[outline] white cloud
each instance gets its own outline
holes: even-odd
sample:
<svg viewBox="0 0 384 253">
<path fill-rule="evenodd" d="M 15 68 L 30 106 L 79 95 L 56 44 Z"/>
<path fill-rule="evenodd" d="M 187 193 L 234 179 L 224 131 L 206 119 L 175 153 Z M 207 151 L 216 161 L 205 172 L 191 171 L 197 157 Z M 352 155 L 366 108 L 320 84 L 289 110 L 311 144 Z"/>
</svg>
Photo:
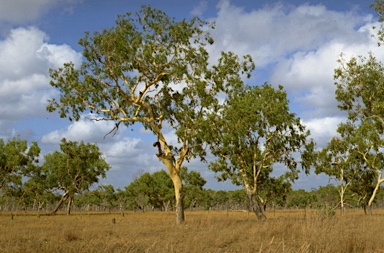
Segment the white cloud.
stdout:
<svg viewBox="0 0 384 253">
<path fill-rule="evenodd" d="M 66 129 L 56 130 L 51 132 L 47 134 L 42 137 L 42 142 L 48 144 L 56 144 L 60 143 L 61 139 L 65 138 L 68 140 L 74 141 L 95 142 L 102 142 L 105 135 L 111 131 L 114 127 L 114 123 L 110 121 L 95 121 L 87 119 L 88 116 L 95 116 L 93 115 L 84 115 L 83 117 L 69 125 Z M 115 140 L 121 133 L 121 131 L 117 131 L 117 137 L 115 135 Z M 106 139 L 110 141 L 110 138 Z"/>
<path fill-rule="evenodd" d="M 126 137 L 118 141 L 108 144 L 101 145 L 101 149 L 106 158 L 107 162 L 112 165 L 113 170 L 118 170 L 129 169 L 134 170 L 143 169 L 151 171 L 155 171 L 164 166 L 155 155 L 155 149 L 148 144 L 149 143 L 144 143 L 141 139 L 137 138 L 128 138 Z"/>
<path fill-rule="evenodd" d="M 334 70 L 339 67 L 338 61 L 342 52 L 346 61 L 353 56 L 366 55 L 371 51 L 380 59 L 384 59 L 384 53 L 378 48 L 375 40 L 371 38 L 370 34 L 372 34 L 371 30 L 366 28 L 374 24 L 367 24 L 359 29 L 356 34 L 360 36 L 359 42 L 353 41 L 352 42 L 342 41 L 337 38 L 320 46 L 316 50 L 310 51 L 301 51 L 296 53 L 291 56 L 281 60 L 273 69 L 270 78 L 271 83 L 283 85 L 287 91 L 294 97 L 295 102 L 299 103 L 303 109 L 302 116 L 306 118 L 313 117 L 320 117 L 340 115 L 341 113 L 337 106 L 338 104 L 335 98 Z"/>
<path fill-rule="evenodd" d="M 82 1 L 83 0 L 0 0 L 0 21 L 10 22 L 19 24 L 28 21 L 35 20 L 52 8 L 60 6 L 66 11 L 71 11 L 74 5 Z"/>
<path fill-rule="evenodd" d="M 204 12 L 205 11 L 207 10 L 208 6 L 208 2 L 206 1 L 200 1 L 198 5 L 196 6 L 195 7 L 191 12 L 192 15 L 195 16 L 201 16 Z"/>
<path fill-rule="evenodd" d="M 36 73 L 42 73 L 47 71 L 41 63 L 36 54 L 39 49 L 43 45 L 44 41 L 48 39 L 45 33 L 33 27 L 28 28 L 18 28 L 10 31 L 9 36 L 4 40 L 0 42 L 0 76 L 1 80 L 8 79 L 13 80 L 26 77 Z"/>
<path fill-rule="evenodd" d="M 361 36 L 357 34 L 355 28 L 366 23 L 373 18 L 370 16 L 359 16 L 351 12 L 339 12 L 328 10 L 322 5 L 302 5 L 298 7 L 280 4 L 265 7 L 261 9 L 254 10 L 247 12 L 243 8 L 235 6 L 227 0 L 222 0 L 218 5 L 218 15 L 215 20 L 217 25 L 215 30 L 211 31 L 215 39 L 215 43 L 212 49 L 216 55 L 220 50 L 233 51 L 240 55 L 251 54 L 254 58 L 257 67 L 262 67 L 279 61 L 283 58 L 297 51 L 311 51 L 333 39 L 338 38 L 342 41 L 362 42 L 367 41 L 369 36 Z M 361 31 L 361 33 L 368 33 L 368 31 Z"/>
<path fill-rule="evenodd" d="M 306 121 L 302 121 L 302 124 L 306 126 L 310 131 L 311 132 L 311 136 L 310 137 L 314 139 L 316 142 L 318 148 L 321 148 L 325 146 L 327 142 L 329 142 L 331 138 L 335 136 L 338 125 L 342 122 L 346 120 L 346 118 L 342 117 L 327 117 L 323 118 L 316 118 Z"/>
<path fill-rule="evenodd" d="M 4 40 L 0 41 L 0 131 L 6 131 L 14 123 L 21 119 L 26 119 L 47 114 L 46 110 L 47 100 L 55 96 L 57 92 L 49 84 L 49 79 L 48 68 L 55 68 L 68 61 L 72 61 L 79 65 L 81 61 L 81 54 L 77 53 L 66 45 L 55 45 L 47 43 L 48 37 L 45 33 L 34 27 L 28 28 L 19 28 L 11 30 L 8 36 Z"/>
</svg>

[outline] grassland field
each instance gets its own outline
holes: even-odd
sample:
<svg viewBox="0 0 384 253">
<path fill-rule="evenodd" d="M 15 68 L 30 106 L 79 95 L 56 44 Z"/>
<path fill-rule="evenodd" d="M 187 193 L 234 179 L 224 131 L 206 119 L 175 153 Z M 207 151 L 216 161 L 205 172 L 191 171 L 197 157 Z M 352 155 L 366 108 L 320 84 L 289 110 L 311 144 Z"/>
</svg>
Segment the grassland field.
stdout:
<svg viewBox="0 0 384 253">
<path fill-rule="evenodd" d="M 69 216 L 60 213 L 56 215 L 32 212 L 0 212 L 0 252 L 74 252 L 78 253 L 93 252 L 221 252 L 342 252 L 350 253 L 355 252 L 384 252 L 384 210 L 373 210 L 372 215 L 364 215 L 363 210 L 349 210 L 342 216 L 338 213 L 331 217 L 322 215 L 316 210 L 279 210 L 267 212 L 268 220 L 258 221 L 253 213 L 243 212 L 213 211 L 186 211 L 186 222 L 182 225 L 175 225 L 175 212 L 140 212 L 106 213 L 75 212 Z"/>
</svg>

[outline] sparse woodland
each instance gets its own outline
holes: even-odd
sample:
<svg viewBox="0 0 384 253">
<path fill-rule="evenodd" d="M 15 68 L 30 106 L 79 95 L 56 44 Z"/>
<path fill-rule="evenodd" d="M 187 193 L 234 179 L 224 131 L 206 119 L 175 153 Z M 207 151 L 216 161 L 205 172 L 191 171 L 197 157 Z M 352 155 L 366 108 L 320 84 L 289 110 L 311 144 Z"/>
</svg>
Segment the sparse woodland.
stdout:
<svg viewBox="0 0 384 253">
<path fill-rule="evenodd" d="M 48 252 L 299 252 L 384 252 L 384 243 L 379 238 L 380 226 L 384 221 L 384 193 L 382 189 L 384 160 L 384 65 L 372 55 L 345 59 L 342 52 L 334 76 L 338 106 L 349 117 L 336 128 L 337 134 L 323 147 L 318 147 L 300 118 L 289 107 L 288 97 L 283 85 L 248 83 L 257 61 L 249 55 L 238 56 L 231 52 L 222 52 L 221 57 L 212 63 L 206 47 L 215 43 L 209 32 L 215 25 L 197 18 L 177 21 L 160 10 L 145 6 L 135 15 L 129 13 L 119 16 L 114 27 L 92 34 L 86 33 L 79 43 L 83 48 L 84 61 L 80 67 L 70 62 L 59 68 L 50 70 L 51 84 L 61 95 L 48 101 L 47 110 L 70 120 L 78 120 L 83 113 L 91 113 L 93 121 L 113 121 L 115 126 L 107 135 L 134 124 L 141 124 L 158 139 L 153 145 L 163 169 L 153 173 L 142 173 L 122 189 L 97 184 L 110 168 L 96 144 L 63 140 L 59 151 L 48 154 L 41 161 L 38 143 L 18 139 L 0 140 L 0 228 L 3 235 L 0 239 L 4 252 L 19 252 L 28 247 L 31 251 Z M 192 159 L 206 160 L 208 152 L 215 158 L 205 167 L 215 172 L 219 181 L 230 181 L 240 189 L 231 191 L 205 189 L 206 180 L 196 171 L 189 171 L 187 163 Z M 298 178 L 301 172 L 329 175 L 331 184 L 307 191 L 292 189 L 292 185 Z M 179 145 L 171 145 L 163 129 L 164 125 L 173 129 Z M 372 5 L 382 22 L 383 1 L 377 0 Z M 384 28 L 378 26 L 376 39 L 379 45 L 384 42 Z M 276 175 L 276 167 L 286 169 L 280 175 Z"/>
</svg>

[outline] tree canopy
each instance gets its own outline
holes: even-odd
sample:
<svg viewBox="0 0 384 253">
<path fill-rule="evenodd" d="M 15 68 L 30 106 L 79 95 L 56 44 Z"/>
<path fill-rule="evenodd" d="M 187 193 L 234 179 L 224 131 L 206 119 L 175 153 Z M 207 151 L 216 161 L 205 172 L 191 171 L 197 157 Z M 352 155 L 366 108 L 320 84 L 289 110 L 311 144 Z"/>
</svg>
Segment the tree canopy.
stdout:
<svg viewBox="0 0 384 253">
<path fill-rule="evenodd" d="M 375 186 L 367 206 L 371 206 L 380 185 L 384 180 L 382 173 L 382 169 L 384 165 L 384 155 L 382 151 L 384 147 L 384 140 L 383 136 L 384 130 L 384 102 L 382 99 L 384 96 L 384 66 L 371 54 L 367 57 L 352 57 L 348 62 L 341 58 L 339 62 L 341 66 L 335 70 L 336 99 L 339 101 L 339 108 L 348 113 L 348 124 L 353 126 L 347 129 L 352 137 L 349 140 L 353 148 L 352 155 L 360 159 L 360 168 L 362 171 L 368 168 L 376 174 L 376 179 L 372 182 Z"/>
<path fill-rule="evenodd" d="M 33 172 L 38 165 L 39 159 L 40 149 L 37 142 L 33 142 L 29 147 L 26 140 L 22 140 L 14 138 L 9 140 L 6 142 L 2 139 L 0 139 L 0 188 L 3 192 L 7 190 L 12 191 L 21 186 L 22 182 L 22 177 L 27 175 Z"/>
<path fill-rule="evenodd" d="M 84 62 L 77 67 L 72 63 L 66 63 L 63 67 L 50 71 L 51 85 L 60 91 L 60 99 L 50 99 L 47 109 L 51 112 L 58 110 L 61 117 L 66 117 L 70 120 L 78 120 L 83 113 L 89 112 L 91 120 L 115 122 L 115 126 L 110 132 L 117 131 L 120 125 L 130 126 L 138 121 L 158 138 L 154 145 L 158 151 L 157 156 L 165 165 L 175 187 L 176 205 L 176 222 L 181 224 L 184 220 L 182 192 L 182 183 L 180 177 L 180 171 L 183 161 L 196 157 L 205 158 L 203 127 L 207 112 L 219 110 L 219 94 L 224 96 L 227 92 L 243 85 L 242 76 L 249 76 L 254 67 L 250 56 L 245 56 L 243 60 L 231 52 L 222 53 L 216 64 L 211 64 L 206 45 L 215 43 L 206 30 L 214 25 L 197 18 L 177 21 L 161 11 L 144 5 L 136 15 L 129 13 L 119 16 L 114 27 L 92 34 L 86 33 L 79 43 L 83 48 Z M 164 134 L 163 128 L 165 124 L 173 129 L 177 137 L 178 145 L 171 145 Z"/>
<path fill-rule="evenodd" d="M 210 169 L 217 173 L 219 180 L 229 180 L 238 185 L 243 185 L 253 205 L 253 209 L 259 218 L 265 217 L 262 208 L 264 200 L 262 198 L 261 191 L 269 182 L 274 183 L 269 178 L 276 163 L 284 164 L 288 170 L 285 174 L 286 179 L 293 181 L 298 177 L 297 161 L 294 157 L 294 152 L 300 152 L 302 147 L 307 146 L 309 153 L 313 148 L 314 143 L 307 140 L 309 133 L 301 123 L 298 117 L 289 111 L 288 100 L 282 86 L 277 89 L 268 84 L 260 86 L 249 86 L 238 92 L 234 92 L 232 97 L 228 100 L 220 114 L 213 114 L 213 127 L 210 133 L 213 137 L 211 144 L 212 153 L 217 157 L 216 161 L 210 164 Z M 305 169 L 309 169 L 309 163 L 301 163 Z"/>
<path fill-rule="evenodd" d="M 54 152 L 45 156 L 45 161 L 43 165 L 43 170 L 45 174 L 47 187 L 54 190 L 62 190 L 64 193 L 54 212 L 56 212 L 63 202 L 68 199 L 68 215 L 70 210 L 75 193 L 81 193 L 86 190 L 88 190 L 91 185 L 98 182 L 100 176 L 105 178 L 105 174 L 109 167 L 109 166 L 101 155 L 98 146 L 94 144 L 86 144 L 83 142 L 79 143 L 63 139 L 60 146 L 61 152 L 57 151 Z"/>
</svg>

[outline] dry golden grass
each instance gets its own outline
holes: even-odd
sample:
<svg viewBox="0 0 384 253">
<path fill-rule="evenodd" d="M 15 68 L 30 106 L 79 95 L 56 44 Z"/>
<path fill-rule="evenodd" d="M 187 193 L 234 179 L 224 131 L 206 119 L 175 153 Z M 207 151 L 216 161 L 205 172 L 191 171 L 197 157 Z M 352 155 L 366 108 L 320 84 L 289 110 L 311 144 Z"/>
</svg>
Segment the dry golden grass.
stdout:
<svg viewBox="0 0 384 253">
<path fill-rule="evenodd" d="M 78 253 L 89 252 L 312 252 L 384 252 L 384 243 L 382 239 L 384 219 L 384 211 L 375 210 L 373 215 L 365 216 L 361 210 L 349 211 L 343 217 L 337 216 L 330 218 L 319 217 L 316 211 L 299 211 L 277 211 L 276 214 L 268 213 L 269 219 L 261 222 L 256 220 L 255 215 L 244 212 L 186 212 L 186 222 L 182 225 L 175 225 L 175 213 L 168 212 L 125 213 L 124 217 L 120 213 L 104 214 L 75 213 L 72 215 L 40 216 L 22 213 L 15 214 L 12 220 L 10 213 L 2 213 L 0 217 L 0 252 L 74 252 Z"/>
</svg>

